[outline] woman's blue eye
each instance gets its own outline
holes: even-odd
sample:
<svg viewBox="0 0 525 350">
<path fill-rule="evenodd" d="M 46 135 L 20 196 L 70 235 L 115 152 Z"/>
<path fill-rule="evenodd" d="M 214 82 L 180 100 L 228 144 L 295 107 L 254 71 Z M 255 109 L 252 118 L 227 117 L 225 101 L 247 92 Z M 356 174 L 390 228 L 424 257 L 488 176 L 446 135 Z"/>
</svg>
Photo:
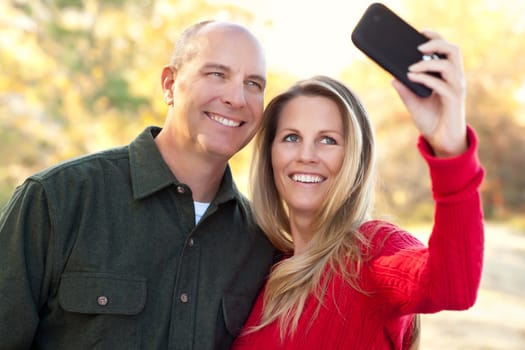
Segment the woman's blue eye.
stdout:
<svg viewBox="0 0 525 350">
<path fill-rule="evenodd" d="M 337 143 L 335 139 L 331 137 L 330 137 L 327 136 L 322 138 L 321 143 L 322 143 L 330 145 L 337 145 Z"/>
<path fill-rule="evenodd" d="M 285 142 L 297 142 L 299 138 L 298 135 L 294 134 L 289 134 L 291 135 L 287 135 L 284 139 Z"/>
</svg>

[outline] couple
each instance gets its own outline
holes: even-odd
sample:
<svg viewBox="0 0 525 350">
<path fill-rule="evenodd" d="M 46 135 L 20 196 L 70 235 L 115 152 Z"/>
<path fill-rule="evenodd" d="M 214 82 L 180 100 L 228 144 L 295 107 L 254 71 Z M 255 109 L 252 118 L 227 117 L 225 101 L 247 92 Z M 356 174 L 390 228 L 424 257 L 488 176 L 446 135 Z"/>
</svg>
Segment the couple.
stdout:
<svg viewBox="0 0 525 350">
<path fill-rule="evenodd" d="M 368 116 L 358 98 L 342 83 L 322 75 L 301 81 L 270 101 L 263 114 L 266 68 L 262 46 L 247 29 L 234 23 L 202 22 L 187 29 L 177 43 L 171 61 L 162 71 L 161 82 L 168 111 L 163 128 L 148 127 L 128 146 L 78 158 L 35 174 L 18 187 L 0 217 L 0 349 L 9 349 L 311 349 L 408 349 L 417 335 L 416 314 L 465 309 L 474 304 L 480 282 L 483 248 L 483 227 L 479 188 L 484 173 L 477 157 L 477 138 L 465 120 L 465 83 L 460 50 L 432 32 L 425 33 L 431 40 L 420 48 L 424 52 L 439 52 L 448 58 L 437 61 L 422 61 L 410 67 L 409 78 L 435 90 L 427 100 L 417 97 L 397 81 L 393 83 L 421 135 L 417 146 L 429 168 L 436 208 L 433 231 L 427 248 L 396 225 L 371 218 L 375 157 L 374 133 Z M 227 161 L 250 141 L 257 132 L 252 172 L 252 204 L 236 190 Z M 443 81 L 424 72 L 440 71 Z"/>
</svg>

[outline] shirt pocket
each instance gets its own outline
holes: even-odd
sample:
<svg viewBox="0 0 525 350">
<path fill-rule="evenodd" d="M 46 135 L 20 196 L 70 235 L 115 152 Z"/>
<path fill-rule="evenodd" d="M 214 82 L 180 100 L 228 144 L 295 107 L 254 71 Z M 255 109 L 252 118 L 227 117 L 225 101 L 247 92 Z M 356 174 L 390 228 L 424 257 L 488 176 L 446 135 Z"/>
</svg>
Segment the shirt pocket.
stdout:
<svg viewBox="0 0 525 350">
<path fill-rule="evenodd" d="M 248 317 L 254 302 L 254 299 L 248 296 L 244 295 L 235 295 L 231 294 L 229 295 L 225 295 L 222 300 L 222 305 L 224 320 L 226 328 L 230 334 L 235 338 L 239 335 Z"/>
<path fill-rule="evenodd" d="M 69 272 L 63 274 L 58 292 L 58 301 L 64 312 L 64 320 L 68 326 L 65 333 L 80 331 L 81 335 L 77 333 L 77 337 L 72 340 L 78 348 L 91 347 L 96 344 L 95 348 L 112 349 L 140 349 L 141 334 L 140 330 L 141 314 L 145 306 L 147 295 L 146 278 L 112 273 L 84 272 Z"/>
</svg>

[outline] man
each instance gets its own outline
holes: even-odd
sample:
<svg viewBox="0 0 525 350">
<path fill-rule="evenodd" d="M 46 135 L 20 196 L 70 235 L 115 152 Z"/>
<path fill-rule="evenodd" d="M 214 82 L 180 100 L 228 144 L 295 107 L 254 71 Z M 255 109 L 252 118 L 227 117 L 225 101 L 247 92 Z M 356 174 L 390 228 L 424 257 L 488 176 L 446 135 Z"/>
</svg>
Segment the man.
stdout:
<svg viewBox="0 0 525 350">
<path fill-rule="evenodd" d="M 262 117 L 266 70 L 264 55 L 260 44 L 248 30 L 234 23 L 204 22 L 188 28 L 180 37 L 169 66 L 163 69 L 161 82 L 168 111 L 164 128 L 149 127 L 128 146 L 102 152 L 66 162 L 30 177 L 16 191 L 0 217 L 0 349 L 43 349 L 227 349 L 243 324 L 272 263 L 274 249 L 257 229 L 248 205 L 233 183 L 228 160 L 249 142 L 258 128 Z"/>
</svg>

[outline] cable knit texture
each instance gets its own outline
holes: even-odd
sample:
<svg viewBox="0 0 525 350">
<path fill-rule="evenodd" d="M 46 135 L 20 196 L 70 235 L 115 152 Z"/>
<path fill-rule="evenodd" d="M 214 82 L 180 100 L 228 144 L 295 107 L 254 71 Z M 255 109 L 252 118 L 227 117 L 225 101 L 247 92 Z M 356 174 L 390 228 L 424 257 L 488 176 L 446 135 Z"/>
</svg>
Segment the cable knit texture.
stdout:
<svg viewBox="0 0 525 350">
<path fill-rule="evenodd" d="M 402 229 L 384 221 L 369 221 L 359 229 L 372 239 L 372 258 L 362 269 L 360 283 L 369 295 L 356 291 L 338 276 L 333 277 L 317 318 L 311 321 L 319 301 L 312 297 L 308 299 L 296 333 L 293 337 L 280 342 L 278 322 L 274 322 L 260 331 L 239 336 L 231 349 L 238 350 L 263 349 L 351 349 L 355 350 L 408 349 L 413 325 L 413 313 L 433 313 L 443 310 L 464 310 L 474 305 L 479 287 L 482 270 L 484 237 L 483 218 L 479 189 L 484 173 L 477 156 L 477 137 L 469 126 L 468 135 L 469 149 L 463 154 L 453 158 L 442 159 L 434 157 L 431 148 L 421 136 L 418 147 L 429 168 L 435 207 L 434 225 L 427 247 Z M 257 325 L 262 313 L 263 290 L 259 296 L 244 329 Z"/>
</svg>

